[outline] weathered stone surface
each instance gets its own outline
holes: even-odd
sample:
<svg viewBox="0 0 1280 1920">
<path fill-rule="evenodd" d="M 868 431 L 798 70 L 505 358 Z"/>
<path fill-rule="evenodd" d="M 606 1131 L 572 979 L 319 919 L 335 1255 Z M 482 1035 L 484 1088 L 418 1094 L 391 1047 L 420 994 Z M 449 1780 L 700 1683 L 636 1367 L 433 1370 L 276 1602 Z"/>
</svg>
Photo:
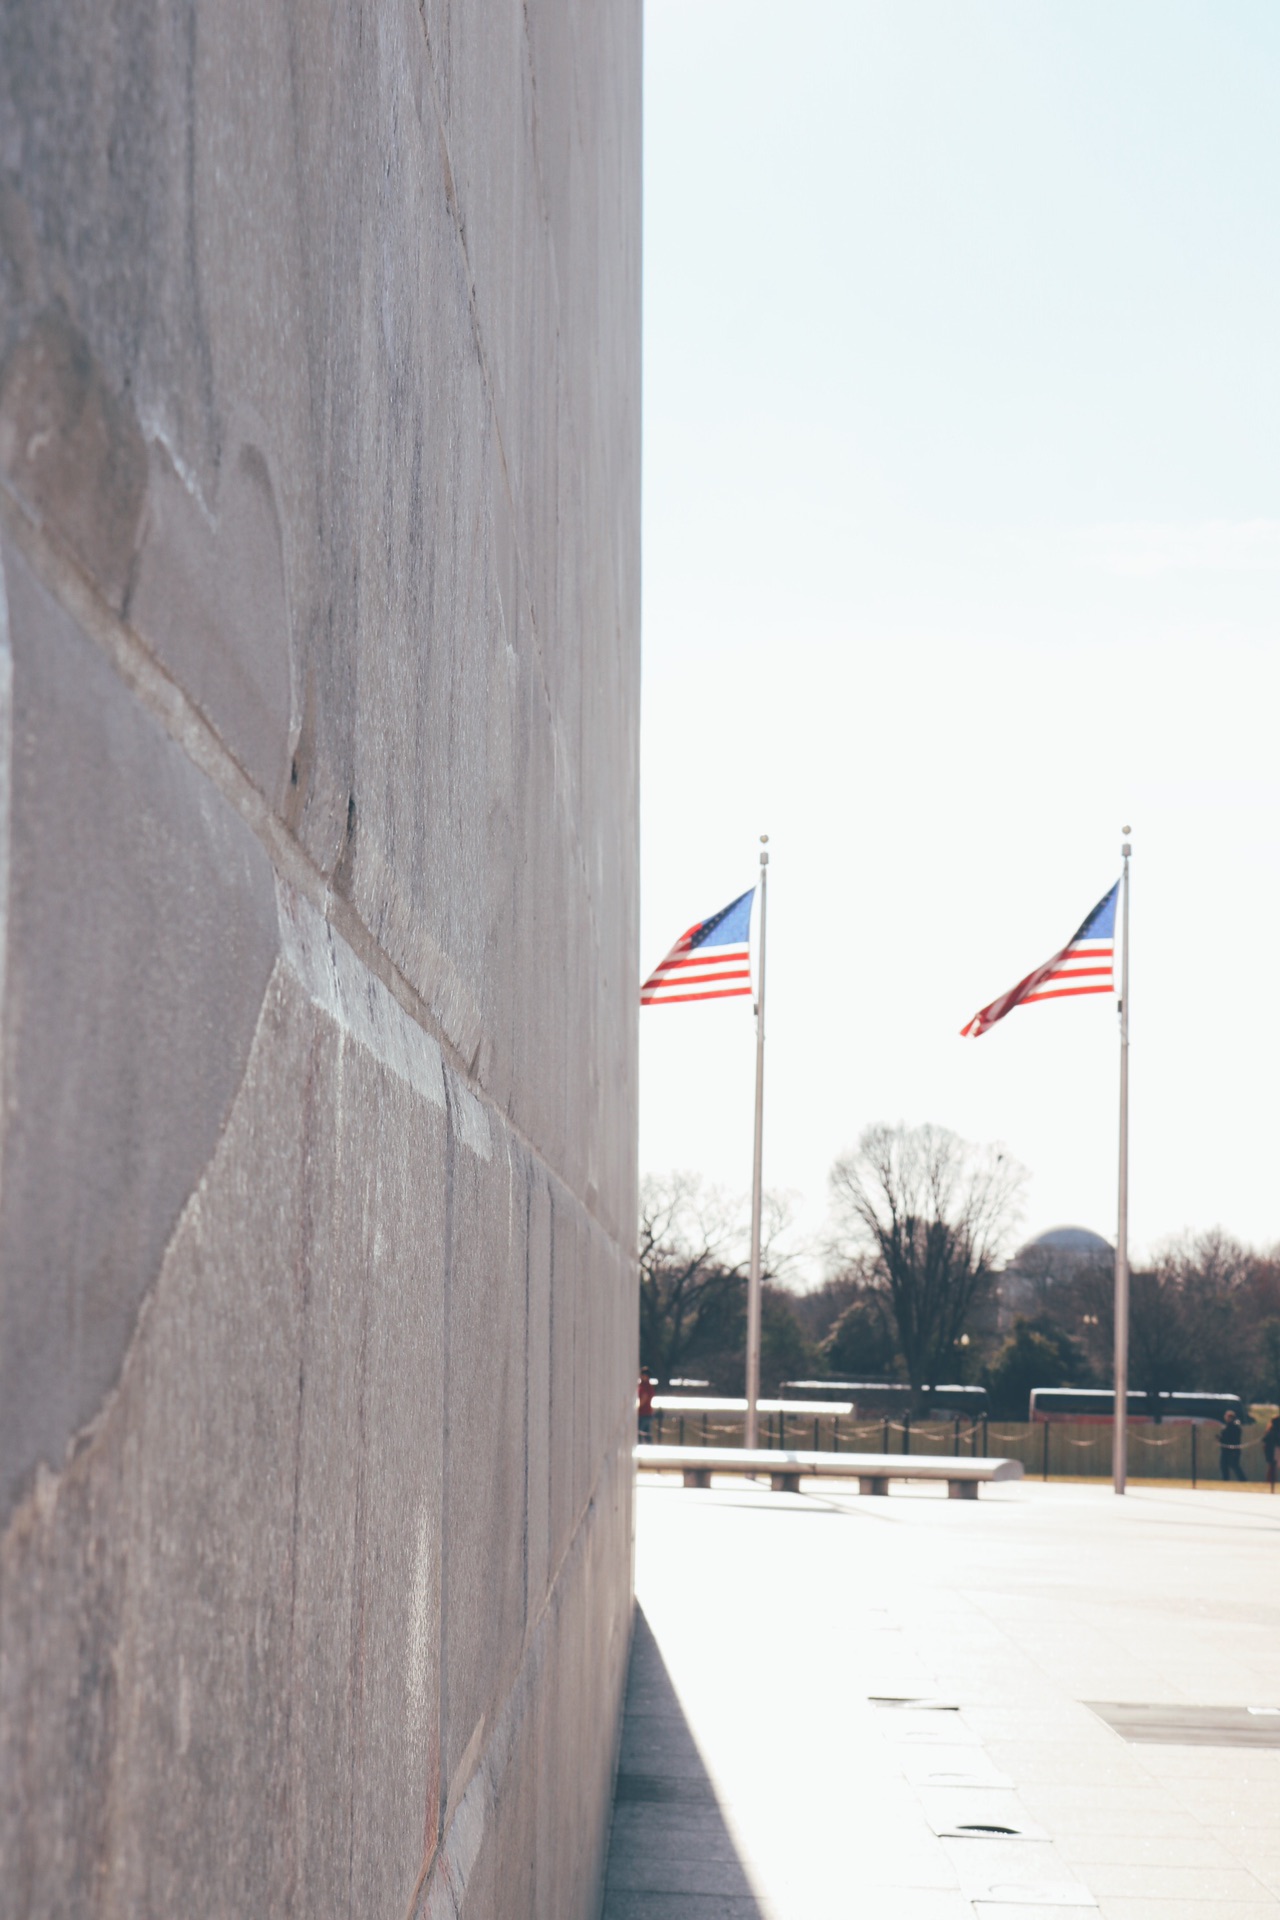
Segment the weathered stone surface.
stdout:
<svg viewBox="0 0 1280 1920">
<path fill-rule="evenodd" d="M 276 949 L 276 906 L 270 865 L 259 843 L 127 690 L 11 547 L 3 555 L 12 661 L 12 760 L 9 772 L 10 846 L 6 923 L 5 1121 L 0 1216 L 0 1519 L 6 1518 L 38 1462 L 57 1468 L 75 1435 L 92 1421 L 116 1380 L 137 1315 L 184 1205 L 208 1162 L 240 1082 Z"/>
<path fill-rule="evenodd" d="M 145 516 L 128 611 L 130 623 L 213 724 L 231 753 L 272 804 L 283 803 L 289 778 L 290 650 L 282 533 L 271 476 L 248 423 L 238 422 L 245 436 L 235 435 L 222 464 L 216 516 L 212 518 L 178 473 L 166 448 L 153 442 Z"/>
<path fill-rule="evenodd" d="M 116 395 L 93 360 L 88 344 L 58 304 L 39 316 L 30 333 L 13 347 L 0 378 L 0 464 L 31 509 L 60 532 L 113 605 L 119 605 L 128 582 L 145 481 L 146 457 L 143 439 L 126 401 Z"/>
<path fill-rule="evenodd" d="M 587 1920 L 598 1904 L 615 1732 L 629 1636 L 634 1299 L 640 5 L 634 0 L 336 5 L 0 0 L 0 1912 L 22 1916 L 389 1915 Z"/>
</svg>

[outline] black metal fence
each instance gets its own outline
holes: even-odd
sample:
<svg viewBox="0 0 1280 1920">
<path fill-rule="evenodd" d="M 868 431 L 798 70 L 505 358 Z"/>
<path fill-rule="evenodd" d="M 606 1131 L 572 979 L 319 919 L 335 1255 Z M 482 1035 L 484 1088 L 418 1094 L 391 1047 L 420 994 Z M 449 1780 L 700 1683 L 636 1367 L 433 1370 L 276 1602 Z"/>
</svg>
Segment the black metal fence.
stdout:
<svg viewBox="0 0 1280 1920">
<path fill-rule="evenodd" d="M 1004 1457 L 1020 1460 L 1028 1476 L 1043 1478 L 1110 1478 L 1112 1435 L 1110 1422 L 1004 1422 L 985 1417 L 920 1420 L 813 1414 L 797 1409 L 760 1415 L 760 1446 L 778 1449 Z M 1132 1479 L 1170 1479 L 1197 1484 L 1221 1480 L 1216 1425 L 1130 1423 L 1128 1435 L 1128 1471 Z M 663 1410 L 654 1413 L 653 1440 L 666 1444 L 737 1446 L 744 1444 L 745 1416 L 737 1413 Z M 1245 1430 L 1240 1462 L 1248 1482 L 1266 1484 L 1267 1474 L 1259 1426 Z"/>
</svg>

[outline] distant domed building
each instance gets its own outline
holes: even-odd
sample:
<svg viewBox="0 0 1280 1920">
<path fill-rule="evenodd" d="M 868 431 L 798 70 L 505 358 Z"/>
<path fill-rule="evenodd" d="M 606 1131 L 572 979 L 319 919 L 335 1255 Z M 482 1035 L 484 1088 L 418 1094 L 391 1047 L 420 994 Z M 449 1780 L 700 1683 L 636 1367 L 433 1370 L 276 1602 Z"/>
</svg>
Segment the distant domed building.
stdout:
<svg viewBox="0 0 1280 1920">
<path fill-rule="evenodd" d="M 1045 1254 L 1056 1260 L 1064 1260 L 1070 1264 L 1111 1260 L 1114 1256 L 1114 1248 L 1103 1236 L 1083 1227 L 1067 1225 L 1053 1228 L 1039 1235 L 1026 1244 L 1011 1264 L 1016 1267 L 1034 1256 Z"/>
<path fill-rule="evenodd" d="M 1114 1262 L 1114 1246 L 1101 1235 L 1081 1226 L 1065 1225 L 1049 1229 L 1024 1244 L 995 1282 L 997 1330 L 1005 1333 L 1018 1317 L 1031 1317 L 1043 1309 L 1056 1281 L 1079 1268 L 1092 1265 L 1109 1266 Z"/>
</svg>

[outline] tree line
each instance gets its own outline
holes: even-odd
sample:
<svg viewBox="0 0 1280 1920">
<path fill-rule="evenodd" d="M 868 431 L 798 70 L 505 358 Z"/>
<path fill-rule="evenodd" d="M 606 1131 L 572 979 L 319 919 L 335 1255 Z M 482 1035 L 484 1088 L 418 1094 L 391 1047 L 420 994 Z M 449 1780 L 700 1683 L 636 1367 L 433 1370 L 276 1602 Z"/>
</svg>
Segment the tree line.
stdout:
<svg viewBox="0 0 1280 1920">
<path fill-rule="evenodd" d="M 1015 1264 L 1023 1307 L 1011 1328 L 997 1325 L 996 1299 L 1027 1176 L 1001 1149 L 974 1147 L 941 1127 L 870 1127 L 831 1170 L 832 1231 L 824 1252 L 827 1276 L 817 1288 L 797 1290 L 785 1200 L 767 1197 L 762 1242 L 761 1392 L 771 1396 L 786 1380 L 890 1380 L 908 1384 L 915 1409 L 927 1411 L 930 1387 L 946 1383 L 984 1383 L 996 1416 L 1024 1420 L 1032 1387 L 1111 1384 L 1114 1267 L 1034 1246 Z M 1152 1264 L 1131 1276 L 1130 1377 L 1133 1388 L 1150 1394 L 1189 1389 L 1239 1393 L 1247 1402 L 1280 1403 L 1280 1247 L 1259 1253 L 1218 1230 L 1170 1242 Z M 716 1394 L 741 1394 L 744 1369 L 747 1271 L 744 1209 L 691 1174 L 646 1179 L 641 1192 L 640 1357 L 659 1380 L 700 1379 Z"/>
</svg>

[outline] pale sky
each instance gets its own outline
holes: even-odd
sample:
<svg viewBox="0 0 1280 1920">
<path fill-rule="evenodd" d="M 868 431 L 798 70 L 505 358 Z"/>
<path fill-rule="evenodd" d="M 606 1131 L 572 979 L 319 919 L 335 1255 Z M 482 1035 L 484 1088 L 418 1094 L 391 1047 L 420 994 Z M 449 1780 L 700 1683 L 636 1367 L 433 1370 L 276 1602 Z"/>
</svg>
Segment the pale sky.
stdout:
<svg viewBox="0 0 1280 1920">
<path fill-rule="evenodd" d="M 1280 1240 L 1278 647 L 1280 553 L 1280 7 L 1268 0 L 853 0 L 647 0 L 642 973 L 681 932 L 753 883 L 759 832 L 771 834 L 765 1184 L 797 1193 L 807 1225 L 821 1229 L 827 1168 L 870 1121 L 936 1121 L 975 1141 L 1000 1140 L 1030 1171 L 1024 1234 L 1071 1221 L 1114 1236 L 1118 1050 L 1114 1000 L 1024 1007 L 979 1041 L 958 1038 L 967 1017 L 1059 947 L 1119 873 L 1120 827 L 1133 825 L 1132 1236 L 1138 1256 L 1172 1233 L 1218 1225 L 1256 1243 Z M 748 1001 L 641 1013 L 641 1168 L 695 1168 L 734 1190 L 749 1186 L 755 1037 Z"/>
</svg>

